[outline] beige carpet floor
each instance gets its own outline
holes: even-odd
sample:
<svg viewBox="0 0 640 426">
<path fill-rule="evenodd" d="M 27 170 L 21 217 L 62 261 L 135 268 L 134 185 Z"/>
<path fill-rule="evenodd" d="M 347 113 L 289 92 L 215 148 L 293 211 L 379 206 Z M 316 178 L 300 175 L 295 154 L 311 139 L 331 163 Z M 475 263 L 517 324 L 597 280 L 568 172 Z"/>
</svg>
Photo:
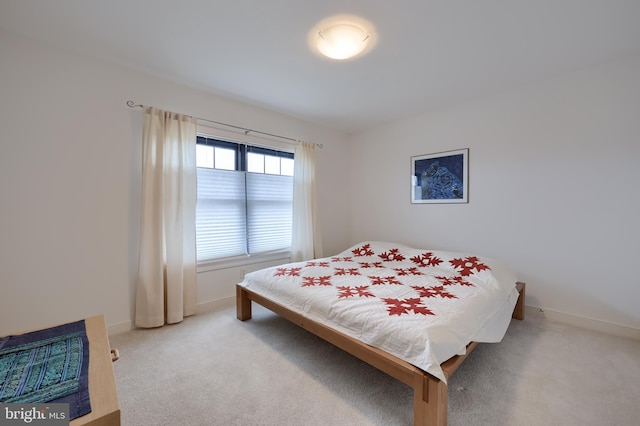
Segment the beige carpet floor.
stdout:
<svg viewBox="0 0 640 426">
<path fill-rule="evenodd" d="M 412 389 L 321 340 L 263 308 L 254 305 L 254 318 L 246 322 L 237 321 L 233 307 L 187 318 L 180 324 L 149 330 L 135 330 L 110 337 L 111 345 L 120 351 L 120 359 L 114 365 L 124 426 L 169 425 L 271 425 L 275 426 L 358 425 L 412 425 Z M 557 425 L 568 426 L 603 425 L 630 426 L 640 424 L 640 342 L 604 334 L 548 320 L 540 315 L 528 315 L 524 322 L 514 320 L 501 344 L 480 344 L 449 381 L 449 425 Z"/>
</svg>

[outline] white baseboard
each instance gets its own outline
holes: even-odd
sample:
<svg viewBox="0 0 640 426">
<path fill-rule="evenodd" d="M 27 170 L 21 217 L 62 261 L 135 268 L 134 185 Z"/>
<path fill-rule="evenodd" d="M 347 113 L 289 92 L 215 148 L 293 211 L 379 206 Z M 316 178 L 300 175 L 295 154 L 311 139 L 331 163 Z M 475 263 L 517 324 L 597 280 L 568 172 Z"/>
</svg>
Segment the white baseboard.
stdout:
<svg viewBox="0 0 640 426">
<path fill-rule="evenodd" d="M 587 329 L 634 340 L 640 340 L 640 329 L 630 327 L 612 323 L 596 320 L 555 311 L 533 306 L 525 305 L 525 320 L 527 315 L 541 316 L 550 320 L 559 322 Z"/>
<path fill-rule="evenodd" d="M 196 309 L 196 313 L 205 313 L 210 312 L 221 309 L 226 309 L 235 306 L 236 302 L 236 297 L 234 296 L 229 297 L 212 301 L 203 303 L 197 305 Z"/>
<path fill-rule="evenodd" d="M 111 325 L 107 326 L 107 332 L 108 336 L 119 334 L 130 331 L 134 328 L 134 324 L 133 321 L 128 321 L 113 325 Z"/>
<path fill-rule="evenodd" d="M 229 308 L 235 306 L 235 296 L 229 297 L 199 304 L 196 307 L 196 314 L 211 312 L 216 310 Z M 133 321 L 127 321 L 117 324 L 107 326 L 107 334 L 110 336 L 134 330 L 135 326 Z"/>
</svg>

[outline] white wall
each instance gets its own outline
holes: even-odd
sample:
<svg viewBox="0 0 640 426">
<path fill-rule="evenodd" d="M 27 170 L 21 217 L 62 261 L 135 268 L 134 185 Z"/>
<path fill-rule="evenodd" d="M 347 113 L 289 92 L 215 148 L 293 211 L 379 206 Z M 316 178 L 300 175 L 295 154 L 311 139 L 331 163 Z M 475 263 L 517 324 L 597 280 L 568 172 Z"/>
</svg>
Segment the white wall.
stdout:
<svg viewBox="0 0 640 426">
<path fill-rule="evenodd" d="M 476 253 L 501 259 L 512 266 L 527 284 L 527 304 L 563 313 L 640 329 L 640 279 L 636 271 L 640 256 L 640 190 L 640 56 L 625 59 L 486 98 L 476 100 L 378 127 L 354 136 L 351 145 L 351 243 L 367 239 L 396 241 L 416 246 Z M 470 183 L 468 204 L 412 205 L 409 200 L 410 156 L 450 150 L 470 147 Z"/>
<path fill-rule="evenodd" d="M 318 191 L 326 252 L 336 252 L 348 246 L 348 214 L 334 206 L 348 204 L 347 190 L 340 189 L 348 178 L 346 138 L 344 134 L 241 103 L 206 94 L 201 91 L 170 83 L 154 77 L 0 32 L 0 300 L 0 335 L 79 319 L 103 313 L 111 329 L 127 328 L 133 318 L 134 290 L 139 234 L 141 167 L 141 111 L 125 106 L 127 100 L 223 122 L 324 144 L 318 155 Z M 198 303 L 203 304 L 235 295 L 235 285 L 240 274 L 237 269 L 198 274 Z"/>
</svg>

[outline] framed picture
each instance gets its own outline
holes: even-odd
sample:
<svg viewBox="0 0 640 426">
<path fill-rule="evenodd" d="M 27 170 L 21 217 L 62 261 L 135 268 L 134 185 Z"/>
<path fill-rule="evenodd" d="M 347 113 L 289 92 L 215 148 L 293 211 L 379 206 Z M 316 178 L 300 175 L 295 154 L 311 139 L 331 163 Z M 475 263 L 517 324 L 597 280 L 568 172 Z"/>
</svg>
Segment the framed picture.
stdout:
<svg viewBox="0 0 640 426">
<path fill-rule="evenodd" d="M 411 157 L 411 203 L 468 203 L 468 160 L 469 148 Z"/>
</svg>

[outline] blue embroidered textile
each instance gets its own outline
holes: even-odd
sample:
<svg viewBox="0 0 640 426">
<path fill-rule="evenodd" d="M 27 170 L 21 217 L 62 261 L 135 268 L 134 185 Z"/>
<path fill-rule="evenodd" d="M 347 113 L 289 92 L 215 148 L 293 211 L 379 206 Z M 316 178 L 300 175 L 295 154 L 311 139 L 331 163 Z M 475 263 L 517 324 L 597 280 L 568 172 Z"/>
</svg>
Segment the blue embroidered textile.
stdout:
<svg viewBox="0 0 640 426">
<path fill-rule="evenodd" d="M 84 320 L 20 335 L 16 335 L 0 338 L 0 403 L 68 403 L 70 420 L 91 412 L 88 384 L 89 346 Z"/>
</svg>

